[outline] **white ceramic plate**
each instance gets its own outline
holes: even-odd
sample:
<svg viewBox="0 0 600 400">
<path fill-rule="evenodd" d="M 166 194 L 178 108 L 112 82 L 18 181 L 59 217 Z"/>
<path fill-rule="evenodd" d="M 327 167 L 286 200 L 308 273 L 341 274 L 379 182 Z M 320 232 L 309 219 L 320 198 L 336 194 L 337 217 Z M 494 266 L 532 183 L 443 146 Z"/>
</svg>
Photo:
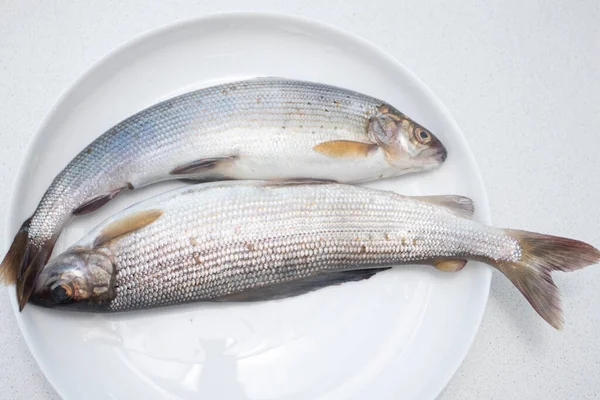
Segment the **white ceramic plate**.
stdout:
<svg viewBox="0 0 600 400">
<path fill-rule="evenodd" d="M 64 399 L 317 399 L 430 399 L 436 397 L 454 373 L 471 345 L 486 303 L 491 270 L 471 262 L 460 274 L 441 273 L 430 267 L 405 267 L 379 274 L 367 281 L 329 288 L 296 298 L 255 304 L 191 305 L 113 315 L 67 313 L 28 306 L 22 314 L 14 310 L 28 345 L 49 380 Z M 236 13 L 212 16 L 171 26 L 143 36 L 113 53 L 90 70 L 58 102 L 35 137 L 24 160 L 8 213 L 7 238 L 11 238 L 25 218 L 30 216 L 51 180 L 82 148 L 114 124 L 141 109 L 182 92 L 225 81 L 260 76 L 275 76 L 317 81 L 352 89 L 386 100 L 432 130 L 446 144 L 450 156 L 440 171 L 373 183 L 372 185 L 409 194 L 465 194 L 476 200 L 478 220 L 489 222 L 487 201 L 478 171 L 462 134 L 439 100 L 406 68 L 368 42 L 334 28 L 303 19 L 263 13 Z M 100 221 L 128 205 L 181 183 L 170 183 L 122 195 L 94 215 L 79 218 L 65 230 L 54 252 L 60 252 Z"/>
</svg>

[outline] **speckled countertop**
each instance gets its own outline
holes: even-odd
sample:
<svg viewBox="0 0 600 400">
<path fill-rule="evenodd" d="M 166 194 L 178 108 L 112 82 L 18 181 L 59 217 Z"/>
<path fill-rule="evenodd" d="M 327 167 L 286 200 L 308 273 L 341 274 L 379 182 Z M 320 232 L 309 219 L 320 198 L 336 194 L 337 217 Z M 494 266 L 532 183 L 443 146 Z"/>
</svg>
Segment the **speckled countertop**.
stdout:
<svg viewBox="0 0 600 400">
<path fill-rule="evenodd" d="M 134 36 L 170 22 L 218 11 L 250 9 L 286 12 L 324 21 L 363 36 L 401 60 L 441 98 L 465 133 L 486 181 L 494 224 L 575 237 L 600 247 L 600 74 L 600 4 L 596 1 L 559 2 L 509 0 L 502 2 L 456 1 L 347 1 L 343 2 L 303 1 L 198 1 L 184 0 L 152 1 L 141 0 L 88 2 L 6 0 L 0 3 L 0 194 L 0 221 L 6 221 L 5 211 L 15 174 L 28 141 L 60 94 L 98 59 Z M 563 332 L 555 332 L 536 317 L 508 281 L 494 274 L 488 306 L 479 331 L 465 361 L 440 398 L 445 399 L 537 399 L 596 398 L 600 393 L 600 266 L 567 275 L 555 275 L 562 292 L 566 321 Z M 54 399 L 58 397 L 37 366 L 21 336 L 5 290 L 0 297 L 0 399 Z M 1 236 L 1 242 L 6 249 L 9 239 Z M 394 33 L 401 24 L 403 36 Z"/>
</svg>

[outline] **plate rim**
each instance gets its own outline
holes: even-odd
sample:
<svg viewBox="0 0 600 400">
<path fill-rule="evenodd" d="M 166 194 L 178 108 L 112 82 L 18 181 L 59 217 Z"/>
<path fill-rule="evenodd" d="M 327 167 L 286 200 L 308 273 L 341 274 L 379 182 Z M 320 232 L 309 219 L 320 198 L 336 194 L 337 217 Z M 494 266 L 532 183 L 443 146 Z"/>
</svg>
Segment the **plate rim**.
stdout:
<svg viewBox="0 0 600 400">
<path fill-rule="evenodd" d="M 319 29 L 333 35 L 351 40 L 360 45 L 368 48 L 390 64 L 399 69 L 414 82 L 428 100 L 437 107 L 443 116 L 457 133 L 456 138 L 465 149 L 466 163 L 472 168 L 474 179 L 481 192 L 481 201 L 477 205 L 478 215 L 482 222 L 491 224 L 491 215 L 489 207 L 489 200 L 481 172 L 471 148 L 464 134 L 444 104 L 424 82 L 399 60 L 372 42 L 352 32 L 323 21 L 289 13 L 266 11 L 243 10 L 210 13 L 160 25 L 138 34 L 117 46 L 91 64 L 61 92 L 44 116 L 27 143 L 22 160 L 30 159 L 34 153 L 35 145 L 58 108 L 85 80 L 111 61 L 131 49 L 152 38 L 191 26 L 211 21 L 234 19 L 250 19 L 257 18 L 271 21 L 288 22 Z M 456 373 L 470 350 L 481 323 L 489 297 L 492 274 L 491 268 L 486 267 L 483 273 L 483 286 L 479 291 L 481 297 L 474 307 L 477 315 L 472 319 L 477 322 L 463 331 L 464 343 L 460 350 L 460 355 L 453 360 L 450 367 L 440 374 L 440 380 L 443 384 L 431 392 L 433 398 L 439 397 Z M 25 327 L 16 299 L 14 285 L 10 285 L 5 288 L 9 293 L 9 298 L 18 326 L 30 353 L 46 379 L 62 398 L 65 394 L 60 383 L 47 374 L 48 366 L 40 360 L 39 355 L 32 347 L 33 339 Z M 11 189 L 8 211 L 17 208 L 17 195 L 24 184 L 26 166 L 22 161 L 18 167 Z M 13 237 L 12 214 L 8 212 L 5 227 L 5 244 Z"/>
</svg>

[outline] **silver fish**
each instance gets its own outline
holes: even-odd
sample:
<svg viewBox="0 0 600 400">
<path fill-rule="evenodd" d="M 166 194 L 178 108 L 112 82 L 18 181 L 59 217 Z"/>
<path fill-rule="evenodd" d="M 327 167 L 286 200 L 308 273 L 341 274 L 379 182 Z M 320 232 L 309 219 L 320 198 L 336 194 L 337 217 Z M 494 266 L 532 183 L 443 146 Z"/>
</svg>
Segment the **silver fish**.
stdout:
<svg viewBox="0 0 600 400">
<path fill-rule="evenodd" d="M 211 87 L 177 97 L 143 110 L 113 127 L 78 154 L 54 180 L 44 195 L 32 217 L 22 225 L 0 268 L 6 282 L 17 281 L 17 293 L 21 309 L 27 301 L 38 273 L 49 257 L 62 228 L 72 217 L 94 211 L 123 191 L 136 189 L 156 182 L 173 179 L 185 179 L 201 181 L 231 179 L 294 179 L 305 178 L 346 182 L 358 182 L 436 168 L 446 159 L 446 150 L 440 141 L 428 130 L 383 101 L 351 91 L 321 84 L 280 79 L 256 79 Z"/>
<path fill-rule="evenodd" d="M 391 192 L 333 183 L 310 185 L 294 183 L 222 182 L 177 189 L 139 203 L 104 222 L 71 248 L 49 262 L 40 275 L 31 302 L 44 306 L 70 308 L 88 311 L 123 311 L 196 301 L 246 301 L 271 299 L 295 295 L 327 285 L 368 278 L 380 268 L 404 264 L 431 264 L 444 271 L 458 271 L 464 267 L 467 258 L 481 260 L 495 267 L 512 281 L 542 317 L 554 327 L 560 327 L 562 321 L 558 292 L 550 276 L 551 270 L 571 271 L 599 261 L 600 251 L 587 244 L 574 240 L 521 231 L 490 227 L 472 221 L 473 205 L 468 198 L 457 196 L 406 197 Z"/>
</svg>

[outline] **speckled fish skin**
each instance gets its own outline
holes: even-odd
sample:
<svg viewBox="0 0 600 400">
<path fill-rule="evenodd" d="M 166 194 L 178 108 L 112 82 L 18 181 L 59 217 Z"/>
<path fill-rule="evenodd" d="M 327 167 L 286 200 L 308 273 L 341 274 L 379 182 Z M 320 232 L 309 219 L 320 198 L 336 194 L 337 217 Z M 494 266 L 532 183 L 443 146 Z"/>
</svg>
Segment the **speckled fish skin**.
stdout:
<svg viewBox="0 0 600 400">
<path fill-rule="evenodd" d="M 330 180 L 342 182 L 358 182 L 436 168 L 446 159 L 446 149 L 433 134 L 383 101 L 351 91 L 321 84 L 281 79 L 264 78 L 226 84 L 207 88 L 171 99 L 144 110 L 113 127 L 76 156 L 56 178 L 43 197 L 32 218 L 24 223 L 1 267 L 7 277 L 17 268 L 17 291 L 23 307 L 35 277 L 52 252 L 52 248 L 62 228 L 72 216 L 93 211 L 123 190 L 134 189 L 156 182 L 172 179 L 216 180 L 221 179 L 289 179 L 304 178 Z"/>
<path fill-rule="evenodd" d="M 269 185 L 262 182 L 221 182 L 178 189 L 145 201 L 107 220 L 70 249 L 50 262 L 43 271 L 32 301 L 40 303 L 44 290 L 56 283 L 55 275 L 70 269 L 74 259 L 89 257 L 90 253 L 106 258 L 102 282 L 112 294 L 99 305 L 94 298 L 80 299 L 76 305 L 92 310 L 121 311 L 202 300 L 216 300 L 248 290 L 294 280 L 330 271 L 385 266 L 429 260 L 442 256 L 461 257 L 467 254 L 498 257 L 515 257 L 519 250 L 517 242 L 495 229 L 480 226 L 466 219 L 456 217 L 452 212 L 423 201 L 389 192 L 336 184 L 298 185 Z M 159 209 L 162 215 L 149 225 L 100 246 L 94 245 L 106 227 L 130 215 Z"/>
<path fill-rule="evenodd" d="M 465 258 L 482 260 L 504 273 L 521 291 L 542 317 L 558 329 L 562 321 L 557 289 L 549 275 L 553 270 L 570 271 L 597 262 L 600 258 L 598 250 L 583 242 L 528 232 L 490 227 L 472 221 L 473 204 L 469 199 L 459 196 L 406 197 L 390 192 L 339 184 L 271 184 L 263 182 L 223 182 L 182 188 L 155 197 L 131 207 L 101 224 L 75 245 L 49 263 L 41 274 L 31 301 L 43 306 L 92 311 L 123 311 L 197 301 L 244 301 L 270 298 L 262 292 L 283 297 L 295 282 L 327 280 L 331 273 L 414 263 L 429 263 L 444 271 L 458 271 L 466 264 Z"/>
<path fill-rule="evenodd" d="M 105 251 L 113 257 L 116 274 L 115 298 L 111 301 L 108 310 L 119 311 L 201 300 L 214 300 L 260 287 L 298 279 L 329 271 L 384 266 L 428 260 L 442 256 L 461 257 L 467 254 L 498 257 L 515 257 L 519 251 L 518 242 L 492 229 L 479 227 L 464 219 L 458 219 L 445 209 L 388 192 L 366 190 L 358 187 L 335 185 L 311 185 L 284 187 L 265 187 L 260 184 L 219 185 L 184 190 L 170 199 L 144 206 L 164 210 L 164 215 L 151 225 L 112 243 Z M 463 232 L 462 236 L 450 236 L 454 228 Z"/>
</svg>

